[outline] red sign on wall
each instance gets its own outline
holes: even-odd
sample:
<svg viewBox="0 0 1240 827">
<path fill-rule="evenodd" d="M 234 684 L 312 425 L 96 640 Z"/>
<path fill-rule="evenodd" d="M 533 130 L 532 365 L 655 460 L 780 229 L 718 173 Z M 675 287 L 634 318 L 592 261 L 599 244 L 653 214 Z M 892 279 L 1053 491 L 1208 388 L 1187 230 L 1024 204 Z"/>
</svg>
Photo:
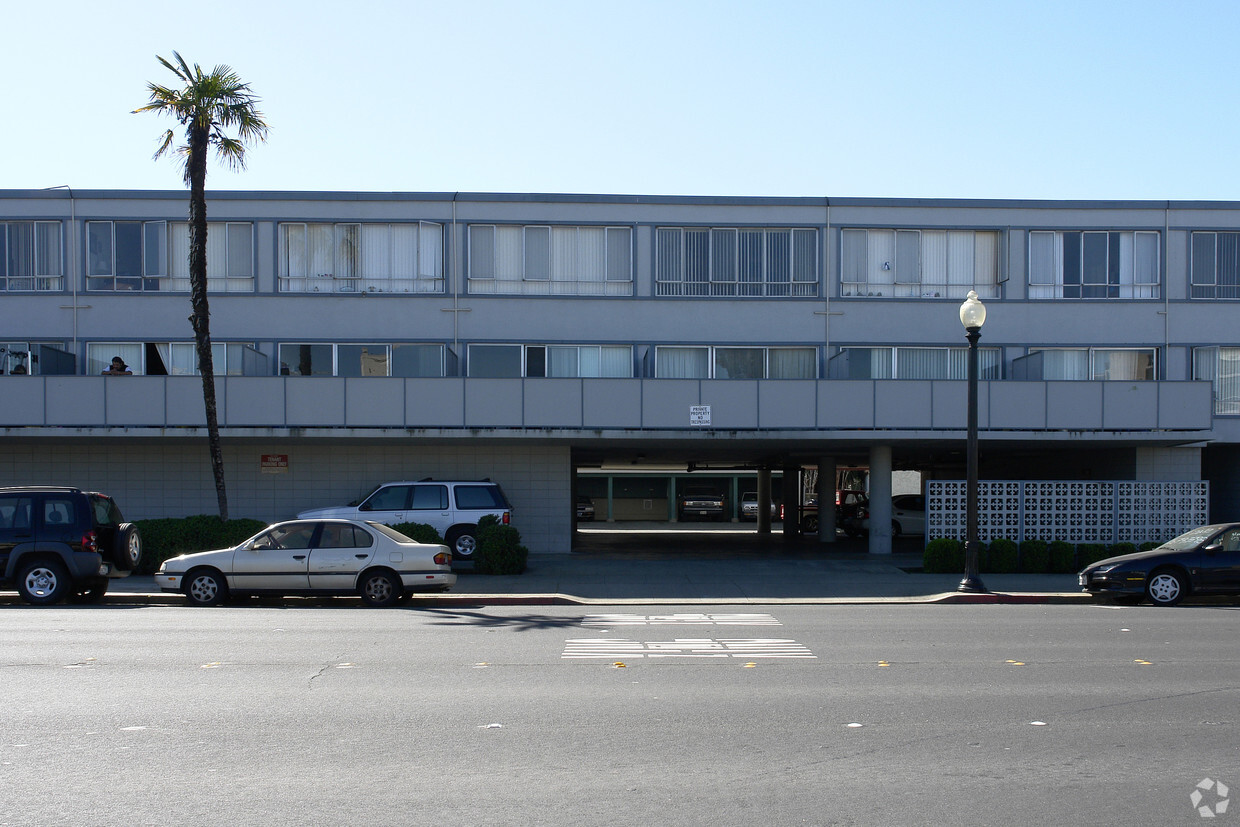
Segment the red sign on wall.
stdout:
<svg viewBox="0 0 1240 827">
<path fill-rule="evenodd" d="M 260 472 L 264 474 L 281 474 L 288 473 L 289 467 L 289 456 L 286 454 L 263 454 L 260 458 Z"/>
</svg>

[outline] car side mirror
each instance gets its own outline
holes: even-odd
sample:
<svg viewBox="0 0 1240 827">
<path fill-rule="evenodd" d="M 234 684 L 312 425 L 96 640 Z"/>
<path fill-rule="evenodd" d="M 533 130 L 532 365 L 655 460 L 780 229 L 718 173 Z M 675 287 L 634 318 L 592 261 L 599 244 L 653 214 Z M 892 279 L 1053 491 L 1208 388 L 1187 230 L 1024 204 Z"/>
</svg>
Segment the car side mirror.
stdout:
<svg viewBox="0 0 1240 827">
<path fill-rule="evenodd" d="M 1223 550 L 1222 542 L 1217 541 L 1203 547 L 1202 551 L 1207 551 L 1211 552 Z"/>
</svg>

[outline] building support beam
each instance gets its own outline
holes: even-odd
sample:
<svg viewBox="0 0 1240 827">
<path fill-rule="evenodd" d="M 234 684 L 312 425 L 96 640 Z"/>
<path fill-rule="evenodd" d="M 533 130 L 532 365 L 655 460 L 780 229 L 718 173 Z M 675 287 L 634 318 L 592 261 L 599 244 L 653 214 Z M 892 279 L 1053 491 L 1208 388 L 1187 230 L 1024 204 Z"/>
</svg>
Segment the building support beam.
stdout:
<svg viewBox="0 0 1240 827">
<path fill-rule="evenodd" d="M 868 553 L 887 555 L 892 554 L 892 449 L 890 445 L 873 445 L 870 450 L 869 530 L 868 545 Z"/>
<path fill-rule="evenodd" d="M 835 502 L 836 496 L 836 465 L 834 457 L 819 457 L 818 462 L 817 491 L 818 509 L 818 540 L 823 543 L 835 543 L 837 530 Z"/>
</svg>

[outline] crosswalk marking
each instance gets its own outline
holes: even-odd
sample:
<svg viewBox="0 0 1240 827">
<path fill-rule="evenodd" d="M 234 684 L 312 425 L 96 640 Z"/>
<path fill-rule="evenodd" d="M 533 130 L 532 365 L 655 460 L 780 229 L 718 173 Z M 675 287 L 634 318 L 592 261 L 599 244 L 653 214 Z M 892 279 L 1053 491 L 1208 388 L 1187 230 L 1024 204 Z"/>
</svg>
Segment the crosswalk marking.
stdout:
<svg viewBox="0 0 1240 827">
<path fill-rule="evenodd" d="M 618 613 L 586 615 L 582 621 L 582 625 L 593 626 L 693 625 L 712 625 L 727 626 L 731 625 L 774 626 L 782 625 L 773 615 L 766 613 L 681 613 L 662 615 L 642 615 Z"/>
<path fill-rule="evenodd" d="M 643 642 L 634 640 L 598 639 L 568 639 L 561 659 L 674 658 L 763 658 L 812 659 L 816 658 L 808 648 L 790 639 L 761 638 L 739 639 L 710 639 L 706 638 Z"/>
</svg>

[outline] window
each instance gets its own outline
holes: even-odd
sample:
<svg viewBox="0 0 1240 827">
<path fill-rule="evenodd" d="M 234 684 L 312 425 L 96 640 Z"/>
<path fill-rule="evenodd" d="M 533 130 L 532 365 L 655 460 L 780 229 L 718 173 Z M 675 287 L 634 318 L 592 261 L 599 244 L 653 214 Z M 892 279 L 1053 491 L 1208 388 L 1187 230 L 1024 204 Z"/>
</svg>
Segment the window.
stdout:
<svg viewBox="0 0 1240 827">
<path fill-rule="evenodd" d="M 1033 231 L 1029 234 L 1029 298 L 1158 298 L 1160 289 L 1159 236 L 1158 232 L 1059 232 Z"/>
<path fill-rule="evenodd" d="M 278 346 L 280 375 L 297 376 L 386 377 L 440 377 L 444 375 L 444 349 L 442 345 L 385 344 L 283 343 Z"/>
<path fill-rule="evenodd" d="M 968 347 L 845 347 L 830 361 L 829 376 L 838 379 L 908 379 L 931 380 L 963 380 L 968 378 Z M 979 380 L 999 380 L 1002 373 L 1001 348 L 978 347 Z"/>
<path fill-rule="evenodd" d="M 965 298 L 969 290 L 975 290 L 981 298 L 997 298 L 999 294 L 999 233 L 991 231 L 953 230 L 879 229 L 843 229 L 841 236 L 841 296 L 913 298 Z"/>
<path fill-rule="evenodd" d="M 440 293 L 444 292 L 443 225 L 435 223 L 420 222 L 399 224 L 362 224 L 284 223 L 278 227 L 278 265 L 279 289 L 283 292 L 340 293 Z"/>
<path fill-rule="evenodd" d="M 99 375 L 108 368 L 113 357 L 120 356 L 134 375 L 199 375 L 196 344 L 192 342 L 93 342 L 87 344 L 86 375 Z M 259 375 L 267 373 L 265 356 L 244 343 L 212 342 L 212 366 L 215 375 Z"/>
<path fill-rule="evenodd" d="M 609 346 L 584 345 L 580 346 L 526 346 L 526 377 L 568 378 L 587 377 L 633 378 L 632 350 L 630 346 Z"/>
<path fill-rule="evenodd" d="M 1210 347 L 1193 348 L 1193 379 L 1212 382 L 1214 390 L 1214 413 L 1224 415 L 1240 415 L 1240 347 Z"/>
<path fill-rule="evenodd" d="M 17 221 L 13 222 L 0 222 L 0 291 L 58 291 L 64 288 L 63 271 L 61 223 L 54 221 Z"/>
<path fill-rule="evenodd" d="M 1041 354 L 1041 380 L 1148 381 L 1156 378 L 1156 349 L 1114 349 L 1092 348 L 1061 349 L 1056 348 L 1031 348 L 1031 354 Z"/>
<path fill-rule="evenodd" d="M 1230 232 L 1193 232 L 1191 244 L 1191 298 L 1240 299 L 1240 233 Z"/>
<path fill-rule="evenodd" d="M 87 289 L 98 291 L 156 291 L 187 292 L 191 289 L 189 270 L 189 222 L 89 221 L 87 225 Z M 236 222 L 209 222 L 207 242 L 207 288 L 209 292 L 249 292 L 254 288 L 253 224 Z"/>
<path fill-rule="evenodd" d="M 656 378 L 734 379 L 817 379 L 817 349 L 812 347 L 710 347 L 658 346 L 656 350 Z"/>
<path fill-rule="evenodd" d="M 468 262 L 469 292 L 483 294 L 632 296 L 632 233 L 629 227 L 485 225 L 477 224 L 468 227 Z"/>
<path fill-rule="evenodd" d="M 469 377 L 486 378 L 518 378 L 522 377 L 543 378 L 633 378 L 632 347 L 627 345 L 505 345 L 469 345 Z"/>
<path fill-rule="evenodd" d="M 783 296 L 788 297 L 812 297 L 818 295 L 818 231 L 813 229 L 684 228 L 662 227 L 656 230 L 656 294 L 662 296 L 739 297 Z"/>
</svg>

